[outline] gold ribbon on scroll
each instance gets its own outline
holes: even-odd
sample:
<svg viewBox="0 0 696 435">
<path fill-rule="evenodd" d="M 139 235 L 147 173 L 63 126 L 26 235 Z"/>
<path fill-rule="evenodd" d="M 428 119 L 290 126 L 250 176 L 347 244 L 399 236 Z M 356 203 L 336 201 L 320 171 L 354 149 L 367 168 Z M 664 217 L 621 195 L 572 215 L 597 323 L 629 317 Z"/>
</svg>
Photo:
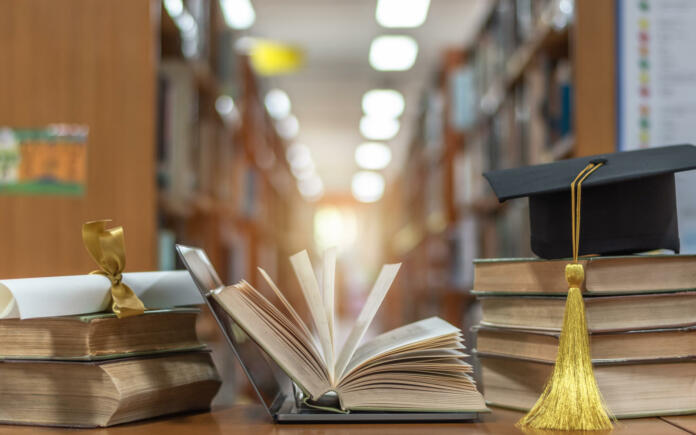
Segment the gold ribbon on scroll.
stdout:
<svg viewBox="0 0 696 435">
<path fill-rule="evenodd" d="M 86 222 L 82 228 L 82 234 L 83 242 L 90 255 L 98 265 L 100 269 L 90 273 L 103 275 L 110 280 L 111 308 L 118 318 L 123 318 L 142 314 L 146 308 L 131 288 L 122 282 L 122 273 L 125 267 L 125 251 L 124 232 L 122 226 L 106 229 L 106 224 L 109 220 Z"/>
</svg>

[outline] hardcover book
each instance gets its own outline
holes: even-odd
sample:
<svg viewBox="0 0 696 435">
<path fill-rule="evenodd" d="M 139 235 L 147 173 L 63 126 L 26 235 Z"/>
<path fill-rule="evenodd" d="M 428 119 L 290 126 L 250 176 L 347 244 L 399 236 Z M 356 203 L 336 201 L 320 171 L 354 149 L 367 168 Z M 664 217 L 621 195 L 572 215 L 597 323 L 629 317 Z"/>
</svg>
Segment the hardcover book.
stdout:
<svg viewBox="0 0 696 435">
<path fill-rule="evenodd" d="M 208 352 L 198 351 L 137 358 L 127 358 L 97 362 L 6 360 L 0 362 L 0 395 L 2 402 L 0 409 L 0 422 L 22 424 L 85 427 L 107 426 L 179 412 L 208 409 L 211 401 L 219 387 L 220 381 Z"/>
</svg>

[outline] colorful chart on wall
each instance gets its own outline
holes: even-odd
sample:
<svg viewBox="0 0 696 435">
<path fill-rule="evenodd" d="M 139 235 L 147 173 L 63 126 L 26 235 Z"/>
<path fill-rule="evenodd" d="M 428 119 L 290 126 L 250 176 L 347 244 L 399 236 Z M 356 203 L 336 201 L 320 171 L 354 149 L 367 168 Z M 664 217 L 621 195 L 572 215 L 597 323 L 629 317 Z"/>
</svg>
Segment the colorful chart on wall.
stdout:
<svg viewBox="0 0 696 435">
<path fill-rule="evenodd" d="M 82 125 L 53 124 L 42 128 L 13 128 L 0 126 L 0 195 L 56 195 L 79 196 L 84 194 L 86 181 L 87 149 L 87 127 Z"/>
<path fill-rule="evenodd" d="M 696 1 L 674 0 L 616 0 L 617 21 L 617 81 L 618 133 L 617 142 L 620 150 L 626 150 L 685 143 L 696 144 L 696 56 L 694 52 L 696 45 Z M 696 172 L 676 173 L 681 252 L 696 253 Z"/>
</svg>

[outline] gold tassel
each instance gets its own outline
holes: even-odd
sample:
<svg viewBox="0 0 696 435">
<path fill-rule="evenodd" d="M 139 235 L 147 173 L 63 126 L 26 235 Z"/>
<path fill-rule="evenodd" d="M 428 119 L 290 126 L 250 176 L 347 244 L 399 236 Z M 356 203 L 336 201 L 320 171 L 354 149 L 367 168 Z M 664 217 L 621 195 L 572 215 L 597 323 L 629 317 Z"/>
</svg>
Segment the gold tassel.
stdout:
<svg viewBox="0 0 696 435">
<path fill-rule="evenodd" d="M 584 279 L 584 270 L 582 264 L 567 264 L 566 269 L 566 278 L 570 287 L 568 292 L 563 323 L 556 362 L 552 375 L 539 399 L 527 415 L 518 422 L 519 425 L 539 429 L 572 430 L 606 430 L 612 428 L 612 422 L 605 409 L 605 405 L 595 379 L 592 368 L 584 304 L 580 287 Z"/>
<path fill-rule="evenodd" d="M 529 412 L 518 422 L 518 426 L 536 429 L 567 430 L 612 430 L 612 420 L 601 395 L 594 376 L 590 352 L 589 339 L 584 302 L 580 288 L 584 280 L 584 270 L 582 264 L 577 263 L 579 250 L 580 234 L 581 186 L 583 181 L 605 162 L 592 162 L 582 170 L 571 184 L 571 219 L 573 263 L 566 265 L 565 274 L 569 286 L 556 361 L 552 374 L 541 396 Z"/>
</svg>

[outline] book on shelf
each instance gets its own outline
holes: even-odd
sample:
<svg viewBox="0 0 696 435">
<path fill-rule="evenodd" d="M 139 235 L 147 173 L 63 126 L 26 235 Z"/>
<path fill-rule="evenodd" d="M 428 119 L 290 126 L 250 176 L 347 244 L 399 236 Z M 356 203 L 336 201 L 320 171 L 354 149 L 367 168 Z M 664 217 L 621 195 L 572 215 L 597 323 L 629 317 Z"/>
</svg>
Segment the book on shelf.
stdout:
<svg viewBox="0 0 696 435">
<path fill-rule="evenodd" d="M 696 325 L 696 292 L 680 292 L 614 296 L 585 297 L 585 307 L 588 330 L 592 332 L 663 328 Z M 542 330 L 560 331 L 562 326 L 566 302 L 565 298 L 549 296 L 480 296 L 482 311 L 481 325 Z"/>
<path fill-rule="evenodd" d="M 313 333 L 271 278 L 260 268 L 261 274 L 272 291 L 275 304 L 245 281 L 212 291 L 212 296 L 234 320 L 278 365 L 295 383 L 304 394 L 306 403 L 311 406 L 321 399 L 325 400 L 335 393 L 339 402 L 327 407 L 335 411 L 363 410 L 372 411 L 482 411 L 487 408 L 471 377 L 472 367 L 462 359 L 466 357 L 461 330 L 439 318 L 433 317 L 392 330 L 360 344 L 367 331 L 399 269 L 399 265 L 384 265 L 343 346 L 337 347 L 334 296 L 335 252 L 325 255 L 321 285 L 317 282 L 307 251 L 292 255 L 290 260 L 297 277 L 315 329 Z"/>
<path fill-rule="evenodd" d="M 696 288 L 696 255 L 634 255 L 630 256 L 609 256 L 584 258 L 579 261 L 584 267 L 586 277 L 581 289 L 590 294 L 606 295 L 634 293 L 650 293 L 692 289 Z M 567 293 L 567 285 L 564 272 L 568 260 L 546 260 L 535 258 L 503 258 L 499 259 L 475 259 L 475 283 L 474 292 L 478 294 L 524 294 L 535 295 L 557 294 L 562 295 Z"/>
<path fill-rule="evenodd" d="M 85 362 L 67 361 L 8 360 L 0 361 L 0 391 L 2 395 L 2 405 L 0 409 L 0 421 L 5 423 L 81 427 L 107 426 L 179 412 L 208 409 L 220 385 L 220 381 L 208 351 L 173 353 L 156 356 Z"/>
<path fill-rule="evenodd" d="M 594 364 L 594 373 L 603 397 L 608 407 L 617 418 L 630 418 L 695 413 L 696 409 L 696 392 L 694 388 L 694 374 L 696 370 L 696 361 L 693 357 L 668 361 L 661 360 L 630 363 Z M 491 405 L 526 411 L 536 403 L 554 367 L 552 363 L 501 357 L 479 354 L 486 400 Z"/>
<path fill-rule="evenodd" d="M 696 357 L 696 325 L 687 327 L 596 333 L 590 334 L 590 348 L 593 362 L 623 362 Z M 532 360 L 554 364 L 556 360 L 560 332 L 533 330 L 526 330 L 496 327 L 478 326 L 476 336 L 476 351 L 483 354 Z"/>
<path fill-rule="evenodd" d="M 195 308 L 174 308 L 159 310 L 149 310 L 142 315 L 119 319 L 112 313 L 99 313 L 84 315 L 23 319 L 5 319 L 0 322 L 0 359 L 49 359 L 72 360 L 97 360 L 112 359 L 147 354 L 198 349 L 203 347 L 196 337 L 196 318 L 199 310 Z"/>
</svg>

